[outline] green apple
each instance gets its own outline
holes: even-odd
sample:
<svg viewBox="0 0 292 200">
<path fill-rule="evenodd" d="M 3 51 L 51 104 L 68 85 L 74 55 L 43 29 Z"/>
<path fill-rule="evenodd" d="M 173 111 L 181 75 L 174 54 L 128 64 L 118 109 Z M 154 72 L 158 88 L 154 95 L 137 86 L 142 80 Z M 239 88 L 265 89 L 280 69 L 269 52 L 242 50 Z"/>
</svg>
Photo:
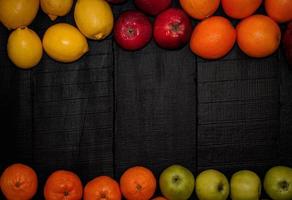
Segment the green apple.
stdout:
<svg viewBox="0 0 292 200">
<path fill-rule="evenodd" d="M 292 168 L 287 167 L 283 166 L 275 166 L 270 169 L 266 174 L 264 180 L 264 188 L 267 194 L 274 200 L 292 200 Z"/>
<path fill-rule="evenodd" d="M 163 195 L 169 200 L 186 200 L 190 197 L 193 192 L 195 185 L 195 179 L 191 171 L 190 171 L 186 168 L 180 165 L 173 165 L 163 170 L 163 171 L 160 176 L 159 181 L 160 189 Z"/>
<path fill-rule="evenodd" d="M 258 200 L 260 199 L 261 191 L 261 181 L 257 174 L 252 171 L 246 170 L 241 170 L 232 175 L 231 182 L 230 181 L 231 191 L 231 199 L 234 200 Z"/>
<path fill-rule="evenodd" d="M 213 169 L 209 169 L 202 172 L 197 176 L 196 183 L 196 193 L 199 200 L 226 200 L 229 194 L 229 184 L 227 179 L 225 175 L 222 173 L 218 171 Z"/>
</svg>

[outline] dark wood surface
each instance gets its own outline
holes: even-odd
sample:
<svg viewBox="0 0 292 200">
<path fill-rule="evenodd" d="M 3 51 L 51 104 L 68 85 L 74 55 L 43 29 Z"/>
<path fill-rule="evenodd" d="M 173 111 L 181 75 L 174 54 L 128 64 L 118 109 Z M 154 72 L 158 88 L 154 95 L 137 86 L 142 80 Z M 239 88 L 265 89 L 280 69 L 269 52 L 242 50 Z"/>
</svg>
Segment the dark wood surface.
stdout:
<svg viewBox="0 0 292 200">
<path fill-rule="evenodd" d="M 35 168 L 39 176 L 40 182 L 39 197 L 46 177 L 53 171 L 59 169 L 73 170 L 80 176 L 84 184 L 95 176 L 104 175 L 112 176 L 118 180 L 121 174 L 125 169 L 135 165 L 143 165 L 152 169 L 157 177 L 161 171 L 169 165 L 177 163 L 188 167 L 195 175 L 202 170 L 210 168 L 219 169 L 228 176 L 240 169 L 252 169 L 262 177 L 269 167 L 280 164 L 292 166 L 292 68 L 288 66 L 280 50 L 272 56 L 262 59 L 253 59 L 246 56 L 235 46 L 232 51 L 222 59 L 214 61 L 207 61 L 193 55 L 187 46 L 178 50 L 172 51 L 161 49 L 153 41 L 142 50 L 135 52 L 127 52 L 118 47 L 111 36 L 101 42 L 89 41 L 90 52 L 77 62 L 66 64 L 56 62 L 45 55 L 38 66 L 30 70 L 21 70 L 14 67 L 7 57 L 6 44 L 9 32 L 1 24 L 0 29 L 0 105 L 2 120 L 0 170 L 15 162 L 20 162 L 28 164 Z M 47 27 L 54 24 L 41 12 L 31 27 L 42 36 Z M 113 7 L 116 16 L 124 10 L 134 7 L 130 2 L 124 5 Z M 55 22 L 68 22 L 73 24 L 72 13 L 66 17 L 60 18 Z"/>
</svg>

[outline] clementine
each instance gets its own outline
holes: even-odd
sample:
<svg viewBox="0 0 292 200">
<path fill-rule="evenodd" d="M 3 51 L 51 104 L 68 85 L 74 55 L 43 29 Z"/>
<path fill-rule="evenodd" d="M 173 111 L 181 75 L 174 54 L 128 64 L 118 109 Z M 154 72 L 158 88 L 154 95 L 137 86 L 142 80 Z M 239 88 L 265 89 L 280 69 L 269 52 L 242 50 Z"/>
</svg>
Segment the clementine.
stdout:
<svg viewBox="0 0 292 200">
<path fill-rule="evenodd" d="M 189 15 L 195 19 L 203 19 L 208 17 L 214 14 L 218 8 L 220 4 L 220 0 L 180 0 L 180 3 L 182 7 L 186 12 Z"/>
<path fill-rule="evenodd" d="M 292 0 L 265 0 L 265 9 L 268 15 L 269 16 L 277 22 L 280 23 L 284 23 L 292 20 Z"/>
<path fill-rule="evenodd" d="M 32 199 L 35 194 L 37 190 L 38 183 L 37 176 L 36 172 L 30 167 L 26 165 L 18 163 L 16 164 L 10 165 L 10 166 L 6 168 L 1 177 L 1 189 L 5 197 L 10 200 L 27 200 Z"/>
<path fill-rule="evenodd" d="M 101 176 L 92 180 L 86 184 L 84 191 L 84 200 L 121 200 L 121 194 L 120 190 L 119 185 L 115 180 L 107 176 Z"/>
<path fill-rule="evenodd" d="M 222 6 L 225 13 L 230 17 L 237 19 L 241 19 L 249 16 L 253 14 L 260 6 L 262 2 L 262 0 L 222 0 Z"/>
<path fill-rule="evenodd" d="M 237 26 L 237 42 L 241 50 L 248 55 L 252 57 L 260 58 L 268 56 L 272 54 L 276 51 L 279 46 L 281 38 L 281 32 L 279 27 L 270 17 L 263 15 L 253 15 L 241 21 Z"/>
<path fill-rule="evenodd" d="M 190 43 L 190 47 L 192 52 L 203 58 L 208 59 L 216 59 L 220 58 L 224 56 L 231 50 L 235 43 L 236 39 L 236 31 L 230 22 L 226 18 L 219 16 L 215 16 L 204 20 L 195 27 L 191 37 Z"/>
<path fill-rule="evenodd" d="M 46 200 L 80 200 L 82 199 L 82 195 L 83 189 L 81 181 L 78 176 L 74 173 L 69 171 L 62 170 L 58 170 L 58 171 L 53 172 L 48 178 L 45 184 L 44 191 L 44 196 Z"/>
<path fill-rule="evenodd" d="M 149 200 L 153 195 L 156 189 L 156 181 L 155 177 L 152 172 L 148 169 L 144 167 L 136 166 L 137 167 L 133 167 L 126 170 L 121 177 L 120 182 L 121 191 L 127 200 Z"/>
</svg>

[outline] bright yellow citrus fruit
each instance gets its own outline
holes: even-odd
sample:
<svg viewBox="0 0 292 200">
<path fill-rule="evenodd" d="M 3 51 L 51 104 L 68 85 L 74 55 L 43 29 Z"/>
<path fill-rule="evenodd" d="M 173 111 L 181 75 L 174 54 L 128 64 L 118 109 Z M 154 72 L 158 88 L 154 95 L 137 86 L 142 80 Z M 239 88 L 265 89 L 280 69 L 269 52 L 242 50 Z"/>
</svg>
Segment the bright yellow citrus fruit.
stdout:
<svg viewBox="0 0 292 200">
<path fill-rule="evenodd" d="M 5 26 L 9 29 L 15 29 L 20 27 L 27 26 L 31 23 L 36 16 L 39 8 L 39 0 L 0 0 L 0 20 L 3 24 Z"/>
<path fill-rule="evenodd" d="M 91 39 L 97 40 L 101 40 L 108 36 L 111 32 L 113 28 L 113 26 L 114 20 L 112 11 L 110 5 L 104 0 L 78 0 L 75 7 L 74 17 L 78 28 L 85 36 Z"/>
<path fill-rule="evenodd" d="M 40 39 L 38 35 L 32 30 L 26 27 L 22 27 L 15 30 L 11 33 L 8 39 L 7 47 L 8 55 L 12 62 L 18 67 L 24 69 L 28 69 L 33 67 L 37 65 L 41 59 L 43 51 L 42 48 L 42 44 Z"/>
<path fill-rule="evenodd" d="M 67 63 L 76 61 L 80 58 L 89 50 L 87 41 L 85 37 L 80 33 L 78 29 L 73 26 L 69 24 L 64 23 L 60 23 L 52 26 L 48 28 L 44 35 L 43 40 L 43 47 L 46 53 L 52 58 L 58 61 Z"/>
<path fill-rule="evenodd" d="M 58 16 L 64 16 L 69 13 L 73 4 L 73 0 L 40 0 L 40 4 L 43 11 L 49 16 L 51 20 L 55 20 Z"/>
</svg>

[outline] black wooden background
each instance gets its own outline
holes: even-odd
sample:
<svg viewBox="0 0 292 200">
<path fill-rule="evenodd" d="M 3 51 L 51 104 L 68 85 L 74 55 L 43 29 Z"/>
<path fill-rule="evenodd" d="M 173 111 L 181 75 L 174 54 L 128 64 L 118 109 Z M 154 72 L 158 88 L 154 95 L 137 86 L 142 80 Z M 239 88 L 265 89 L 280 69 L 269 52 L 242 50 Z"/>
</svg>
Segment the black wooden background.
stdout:
<svg viewBox="0 0 292 200">
<path fill-rule="evenodd" d="M 235 46 L 232 52 L 222 59 L 215 61 L 202 60 L 191 53 L 187 45 L 180 50 L 170 51 L 159 48 L 153 41 L 142 50 L 134 52 L 127 52 L 118 47 L 111 36 L 102 42 L 89 40 L 90 52 L 77 62 L 66 64 L 55 62 L 45 54 L 37 67 L 31 70 L 21 70 L 14 67 L 7 57 L 6 45 L 9 32 L 1 24 L 0 29 L 0 105 L 1 115 L 0 170 L 15 162 L 21 162 L 30 165 L 37 171 L 40 182 L 38 199 L 42 199 L 42 190 L 45 180 L 50 173 L 58 169 L 72 170 L 80 176 L 84 184 L 91 179 L 100 175 L 108 175 L 118 179 L 125 169 L 135 165 L 147 166 L 154 171 L 157 177 L 163 169 L 172 164 L 178 163 L 187 167 L 195 174 L 207 168 L 220 169 L 229 179 L 231 174 L 240 169 L 251 169 L 258 173 L 262 178 L 267 169 L 275 165 L 292 165 L 292 72 L 280 51 L 272 56 L 262 59 L 253 59 L 246 56 Z M 31 26 L 42 37 L 46 28 L 55 23 L 62 22 L 74 23 L 72 14 L 52 22 L 41 11 Z M 121 12 L 135 7 L 130 0 L 127 4 L 112 7 L 116 16 Z M 174 1 L 173 5 L 178 7 L 178 1 Z M 222 14 L 221 8 L 216 14 Z"/>
</svg>

